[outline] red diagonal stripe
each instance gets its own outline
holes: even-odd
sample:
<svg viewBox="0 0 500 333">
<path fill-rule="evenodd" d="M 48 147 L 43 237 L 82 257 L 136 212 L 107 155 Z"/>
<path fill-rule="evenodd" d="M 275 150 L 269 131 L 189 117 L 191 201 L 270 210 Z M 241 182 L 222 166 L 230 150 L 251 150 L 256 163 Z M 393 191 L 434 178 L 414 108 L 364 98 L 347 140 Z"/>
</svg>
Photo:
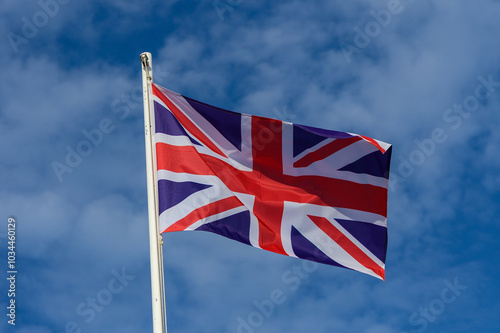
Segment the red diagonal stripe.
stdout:
<svg viewBox="0 0 500 333">
<path fill-rule="evenodd" d="M 357 261 L 362 265 L 367 268 L 371 270 L 385 281 L 385 270 L 381 267 L 375 262 L 364 252 L 345 235 L 329 221 L 326 218 L 322 217 L 307 215 L 316 225 L 316 226 L 322 230 L 334 241 L 347 252 Z"/>
<path fill-rule="evenodd" d="M 194 210 L 185 217 L 179 220 L 170 226 L 162 232 L 182 231 L 198 221 L 217 214 L 244 205 L 235 197 L 230 197 L 206 205 Z"/>
<path fill-rule="evenodd" d="M 153 94 L 162 100 L 174 115 L 176 119 L 180 122 L 182 126 L 192 134 L 198 140 L 214 152 L 223 156 L 225 156 L 219 148 L 204 134 L 199 129 L 196 125 L 192 123 L 190 119 L 180 110 L 175 105 L 171 100 L 167 97 L 153 84 Z"/>
<path fill-rule="evenodd" d="M 375 146 L 383 153 L 387 152 L 386 151 L 386 150 L 381 147 L 377 141 L 369 137 L 368 137 L 361 135 L 359 136 L 361 137 Z"/>
<path fill-rule="evenodd" d="M 321 160 L 342 149 L 358 141 L 363 140 L 359 137 L 353 137 L 345 139 L 336 139 L 333 141 L 318 149 L 307 154 L 298 161 L 294 162 L 293 167 L 306 167 L 319 160 Z"/>
</svg>

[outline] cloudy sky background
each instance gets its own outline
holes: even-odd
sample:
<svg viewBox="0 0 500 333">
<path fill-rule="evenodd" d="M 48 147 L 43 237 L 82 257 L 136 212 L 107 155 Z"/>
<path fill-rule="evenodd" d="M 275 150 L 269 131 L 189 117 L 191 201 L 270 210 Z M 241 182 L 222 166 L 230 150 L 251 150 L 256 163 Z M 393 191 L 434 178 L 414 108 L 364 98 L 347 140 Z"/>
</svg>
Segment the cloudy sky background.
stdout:
<svg viewBox="0 0 500 333">
<path fill-rule="evenodd" d="M 2 332 L 151 332 L 151 311 L 144 140 L 139 53 L 146 51 L 153 53 L 155 82 L 179 93 L 226 109 L 370 136 L 394 144 L 388 212 L 389 240 L 385 283 L 363 274 L 324 265 L 304 267 L 300 260 L 258 250 L 209 233 L 176 233 L 165 235 L 164 257 L 169 332 L 351 332 L 374 333 L 428 332 L 498 332 L 499 295 L 500 131 L 500 45 L 498 41 L 500 2 L 492 0 L 464 1 L 385 0 L 329 1 L 251 1 L 247 0 L 195 1 L 49 1 L 3 0 L 0 5 L 0 299 Z M 7 219 L 12 216 L 17 220 L 17 315 L 15 328 L 7 324 L 6 242 Z M 87 155 L 67 166 L 68 149 L 76 149 L 86 138 L 84 134 L 100 128 L 104 123 L 107 131 Z M 273 292 L 283 294 L 271 313 L 262 313 L 257 304 L 266 304 Z M 69 168 L 61 175 L 54 172 L 54 161 Z"/>
</svg>

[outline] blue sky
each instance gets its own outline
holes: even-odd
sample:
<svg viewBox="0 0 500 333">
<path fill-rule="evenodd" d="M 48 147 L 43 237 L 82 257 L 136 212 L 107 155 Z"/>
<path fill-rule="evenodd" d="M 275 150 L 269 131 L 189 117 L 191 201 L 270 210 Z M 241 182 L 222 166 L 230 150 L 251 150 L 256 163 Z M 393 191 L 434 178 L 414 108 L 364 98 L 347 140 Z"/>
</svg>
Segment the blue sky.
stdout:
<svg viewBox="0 0 500 333">
<path fill-rule="evenodd" d="M 145 162 L 139 53 L 146 51 L 153 53 L 155 82 L 192 98 L 227 109 L 315 126 L 367 135 L 394 144 L 388 215 L 389 241 L 385 282 L 363 274 L 324 265 L 308 266 L 299 260 L 263 251 L 208 233 L 173 233 L 165 236 L 164 257 L 169 332 L 349 332 L 372 333 L 430 332 L 498 332 L 499 292 L 500 134 L 500 47 L 498 41 L 500 2 L 491 0 L 465 1 L 384 0 L 328 1 L 251 1 L 247 0 L 193 1 L 75 1 L 61 0 L 23 1 L 5 0 L 0 3 L 0 219 L 0 299 L 2 332 L 151 332 L 151 312 Z M 17 220 L 16 327 L 7 324 L 6 236 L 9 216 Z M 69 151 L 84 147 L 87 133 L 103 133 L 80 159 L 66 160 Z M 54 161 L 69 166 L 65 173 L 56 175 Z"/>
</svg>

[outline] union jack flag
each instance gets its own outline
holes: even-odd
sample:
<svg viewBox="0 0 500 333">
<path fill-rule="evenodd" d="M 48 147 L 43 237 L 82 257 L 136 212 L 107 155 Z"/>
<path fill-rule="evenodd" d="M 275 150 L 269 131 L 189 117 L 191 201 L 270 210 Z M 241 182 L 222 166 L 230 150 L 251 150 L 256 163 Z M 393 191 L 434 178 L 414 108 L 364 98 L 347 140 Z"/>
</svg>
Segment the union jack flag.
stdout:
<svg viewBox="0 0 500 333">
<path fill-rule="evenodd" d="M 209 231 L 264 250 L 364 272 L 381 279 L 385 279 L 385 262 L 387 243 L 387 194 L 391 145 L 365 136 L 310 127 L 272 119 L 227 111 L 186 97 L 153 84 L 152 91 L 154 114 L 159 222 L 161 232 L 192 230 Z"/>
</svg>

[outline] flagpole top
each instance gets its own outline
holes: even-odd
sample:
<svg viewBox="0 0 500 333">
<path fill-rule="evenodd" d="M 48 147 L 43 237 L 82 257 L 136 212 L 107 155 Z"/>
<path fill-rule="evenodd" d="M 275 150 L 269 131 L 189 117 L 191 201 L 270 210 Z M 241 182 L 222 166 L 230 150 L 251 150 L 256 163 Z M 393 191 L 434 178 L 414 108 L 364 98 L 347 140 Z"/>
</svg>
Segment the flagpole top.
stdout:
<svg viewBox="0 0 500 333">
<path fill-rule="evenodd" d="M 142 63 L 147 65 L 147 64 L 149 60 L 150 58 L 151 60 L 151 53 L 147 52 L 144 52 L 140 54 L 140 58 Z"/>
<path fill-rule="evenodd" d="M 152 58 L 151 53 L 147 52 L 142 52 L 144 53 L 141 53 L 140 57 L 143 69 L 143 70 L 146 74 L 148 81 L 152 81 Z"/>
</svg>

